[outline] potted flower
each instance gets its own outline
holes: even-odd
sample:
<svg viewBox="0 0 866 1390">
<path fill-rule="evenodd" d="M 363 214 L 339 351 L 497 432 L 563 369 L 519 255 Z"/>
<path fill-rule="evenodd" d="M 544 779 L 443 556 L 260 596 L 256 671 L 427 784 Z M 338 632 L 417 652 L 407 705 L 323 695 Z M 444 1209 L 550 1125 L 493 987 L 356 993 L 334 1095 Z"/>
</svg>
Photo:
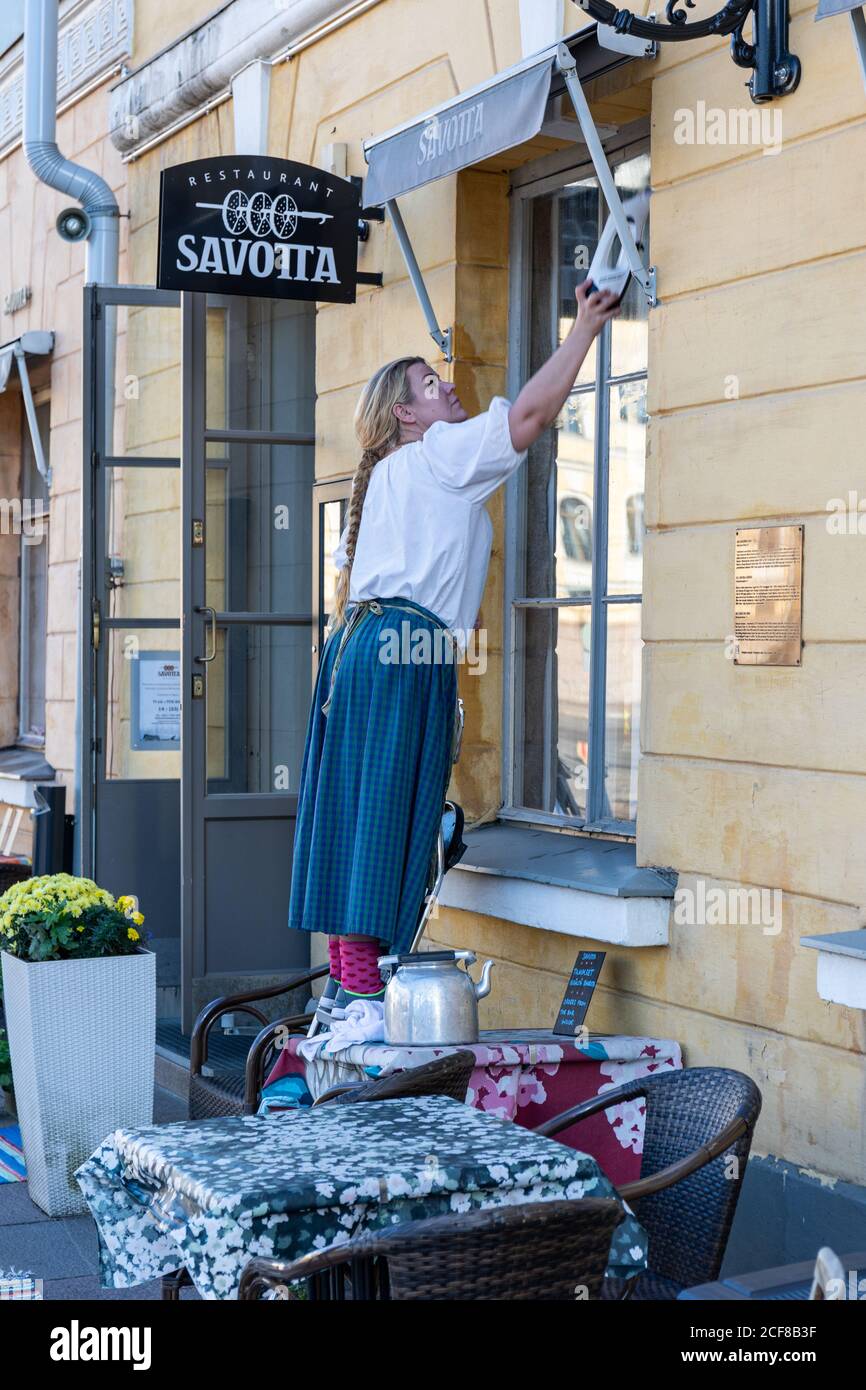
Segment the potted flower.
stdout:
<svg viewBox="0 0 866 1390">
<path fill-rule="evenodd" d="M 152 1121 L 155 1030 L 155 956 L 143 947 L 142 918 L 132 897 L 115 898 L 88 879 L 58 873 L 29 879 L 10 887 L 0 898 L 0 940 L 5 1014 L 16 1100 L 31 1199 L 53 1217 L 88 1210 L 73 1173 L 107 1135 L 118 1128 L 145 1125 Z"/>
</svg>

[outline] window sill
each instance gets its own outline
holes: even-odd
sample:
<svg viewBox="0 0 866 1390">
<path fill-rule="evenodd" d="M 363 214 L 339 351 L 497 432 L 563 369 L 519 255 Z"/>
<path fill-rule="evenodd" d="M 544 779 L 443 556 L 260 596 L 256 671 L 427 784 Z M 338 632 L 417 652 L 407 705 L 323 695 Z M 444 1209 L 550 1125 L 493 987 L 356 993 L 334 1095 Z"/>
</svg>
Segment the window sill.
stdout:
<svg viewBox="0 0 866 1390">
<path fill-rule="evenodd" d="M 819 952 L 817 971 L 817 991 L 821 998 L 829 1002 L 866 1010 L 866 928 L 849 932 L 840 932 L 801 938 L 801 944 Z"/>
<path fill-rule="evenodd" d="M 675 889 L 671 877 L 657 870 L 637 867 L 634 844 L 571 836 L 499 822 L 463 833 L 468 848 L 461 862 L 445 876 L 439 900 L 442 905 L 581 938 L 634 947 L 668 945 L 670 904 Z"/>
<path fill-rule="evenodd" d="M 0 749 L 0 804 L 32 810 L 37 809 L 41 804 L 36 791 L 37 784 L 54 782 L 56 775 L 55 770 L 45 759 L 43 753 L 36 749 L 26 748 L 19 745 Z"/>
</svg>

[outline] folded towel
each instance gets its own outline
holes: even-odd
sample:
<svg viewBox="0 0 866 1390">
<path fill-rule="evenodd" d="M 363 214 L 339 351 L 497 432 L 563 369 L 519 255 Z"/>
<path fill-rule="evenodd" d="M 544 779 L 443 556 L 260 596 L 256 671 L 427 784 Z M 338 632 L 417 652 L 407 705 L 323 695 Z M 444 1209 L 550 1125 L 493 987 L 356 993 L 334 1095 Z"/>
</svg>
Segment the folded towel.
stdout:
<svg viewBox="0 0 866 1390">
<path fill-rule="evenodd" d="M 366 1042 L 384 1041 L 384 1009 L 381 1001 L 354 1000 L 347 1005 L 344 1019 L 334 1020 L 330 1030 L 319 1033 L 299 1043 L 297 1051 L 307 1062 L 322 1054 L 332 1055 L 355 1044 Z"/>
</svg>

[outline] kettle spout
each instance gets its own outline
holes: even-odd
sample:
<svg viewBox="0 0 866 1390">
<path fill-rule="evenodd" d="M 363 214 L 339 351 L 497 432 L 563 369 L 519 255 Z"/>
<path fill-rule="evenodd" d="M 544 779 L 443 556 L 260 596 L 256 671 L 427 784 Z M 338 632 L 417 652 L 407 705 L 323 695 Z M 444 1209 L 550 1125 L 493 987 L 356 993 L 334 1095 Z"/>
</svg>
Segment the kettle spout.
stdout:
<svg viewBox="0 0 866 1390">
<path fill-rule="evenodd" d="M 491 988 L 490 981 L 490 974 L 494 964 L 494 960 L 487 960 L 483 966 L 480 980 L 475 986 L 475 991 L 476 999 L 480 1000 L 487 996 L 490 992 Z"/>
</svg>

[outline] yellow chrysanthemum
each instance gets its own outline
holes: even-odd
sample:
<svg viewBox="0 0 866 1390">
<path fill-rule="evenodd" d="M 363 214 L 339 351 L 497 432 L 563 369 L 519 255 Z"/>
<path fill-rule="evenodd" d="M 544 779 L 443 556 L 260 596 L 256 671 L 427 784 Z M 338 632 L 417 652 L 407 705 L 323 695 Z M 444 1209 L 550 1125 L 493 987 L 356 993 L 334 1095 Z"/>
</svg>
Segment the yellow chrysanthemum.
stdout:
<svg viewBox="0 0 866 1390">
<path fill-rule="evenodd" d="M 130 927 L 127 931 L 127 935 L 129 939 L 133 941 L 137 941 L 140 939 L 140 935 L 134 927 Z"/>
</svg>

